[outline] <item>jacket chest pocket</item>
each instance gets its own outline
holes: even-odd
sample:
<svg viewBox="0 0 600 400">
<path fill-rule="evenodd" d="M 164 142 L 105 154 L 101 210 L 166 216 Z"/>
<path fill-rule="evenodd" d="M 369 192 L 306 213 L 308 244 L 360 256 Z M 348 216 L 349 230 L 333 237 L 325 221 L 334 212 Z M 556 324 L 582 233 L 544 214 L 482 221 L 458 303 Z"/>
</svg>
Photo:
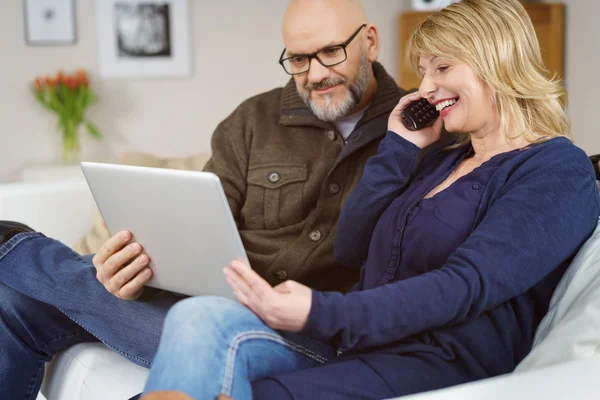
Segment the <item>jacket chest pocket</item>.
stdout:
<svg viewBox="0 0 600 400">
<path fill-rule="evenodd" d="M 248 180 L 247 193 L 243 213 L 247 227 L 255 229 L 274 229 L 295 224 L 302 221 L 304 212 L 303 207 L 303 193 L 304 185 L 307 180 L 307 169 L 305 165 L 263 165 L 251 167 L 248 172 Z"/>
</svg>

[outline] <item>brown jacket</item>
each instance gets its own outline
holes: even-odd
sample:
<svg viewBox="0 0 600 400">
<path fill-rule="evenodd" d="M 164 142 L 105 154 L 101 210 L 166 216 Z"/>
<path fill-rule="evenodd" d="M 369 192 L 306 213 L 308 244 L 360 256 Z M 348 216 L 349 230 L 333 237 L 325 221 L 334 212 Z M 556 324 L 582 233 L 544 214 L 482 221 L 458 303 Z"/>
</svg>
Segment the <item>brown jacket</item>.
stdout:
<svg viewBox="0 0 600 400">
<path fill-rule="evenodd" d="M 212 156 L 204 168 L 220 177 L 252 267 L 273 285 L 292 279 L 320 290 L 347 290 L 357 281 L 359 271 L 343 267 L 334 261 L 333 247 L 336 224 L 342 207 L 361 175 L 366 161 L 374 154 L 386 131 L 388 115 L 404 93 L 379 64 L 374 63 L 374 71 L 378 86 L 373 100 L 346 144 L 334 125 L 318 120 L 299 97 L 293 79 L 284 87 L 251 98 L 243 103 L 217 127 L 212 139 Z"/>
</svg>

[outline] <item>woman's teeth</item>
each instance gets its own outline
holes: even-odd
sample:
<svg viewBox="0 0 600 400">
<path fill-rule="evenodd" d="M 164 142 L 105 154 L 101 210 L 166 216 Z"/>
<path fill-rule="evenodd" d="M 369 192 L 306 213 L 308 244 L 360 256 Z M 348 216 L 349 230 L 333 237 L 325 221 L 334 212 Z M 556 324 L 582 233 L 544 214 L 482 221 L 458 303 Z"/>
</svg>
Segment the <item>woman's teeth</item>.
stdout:
<svg viewBox="0 0 600 400">
<path fill-rule="evenodd" d="M 435 106 L 438 112 L 443 110 L 443 109 L 452 105 L 456 103 L 457 101 L 457 99 L 450 99 L 452 100 L 447 100 L 439 103 Z"/>
</svg>

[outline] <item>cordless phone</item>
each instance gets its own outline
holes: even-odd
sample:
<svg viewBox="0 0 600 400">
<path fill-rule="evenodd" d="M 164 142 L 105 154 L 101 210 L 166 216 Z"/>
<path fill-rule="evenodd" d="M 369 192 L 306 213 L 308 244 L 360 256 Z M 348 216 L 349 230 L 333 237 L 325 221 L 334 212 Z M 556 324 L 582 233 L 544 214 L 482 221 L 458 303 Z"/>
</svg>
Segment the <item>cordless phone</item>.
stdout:
<svg viewBox="0 0 600 400">
<path fill-rule="evenodd" d="M 412 131 L 420 130 L 428 125 L 437 119 L 439 115 L 439 111 L 425 99 L 420 99 L 422 100 L 415 101 L 409 104 L 401 113 L 401 119 L 406 128 Z"/>
</svg>

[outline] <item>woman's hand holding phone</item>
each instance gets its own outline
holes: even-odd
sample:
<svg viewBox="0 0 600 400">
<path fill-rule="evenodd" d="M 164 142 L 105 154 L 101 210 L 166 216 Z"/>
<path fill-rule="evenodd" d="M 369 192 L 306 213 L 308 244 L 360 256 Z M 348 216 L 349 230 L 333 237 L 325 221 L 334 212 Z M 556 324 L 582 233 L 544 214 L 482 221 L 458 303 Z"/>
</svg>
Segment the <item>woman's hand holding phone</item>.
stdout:
<svg viewBox="0 0 600 400">
<path fill-rule="evenodd" d="M 414 92 L 402 97 L 397 105 L 392 111 L 388 120 L 388 130 L 392 131 L 422 149 L 433 143 L 439 139 L 443 125 L 443 121 L 441 117 L 437 118 L 433 125 L 414 131 L 409 130 L 403 124 L 401 116 L 402 112 L 410 103 L 422 99 L 421 95 L 417 92 Z"/>
</svg>

